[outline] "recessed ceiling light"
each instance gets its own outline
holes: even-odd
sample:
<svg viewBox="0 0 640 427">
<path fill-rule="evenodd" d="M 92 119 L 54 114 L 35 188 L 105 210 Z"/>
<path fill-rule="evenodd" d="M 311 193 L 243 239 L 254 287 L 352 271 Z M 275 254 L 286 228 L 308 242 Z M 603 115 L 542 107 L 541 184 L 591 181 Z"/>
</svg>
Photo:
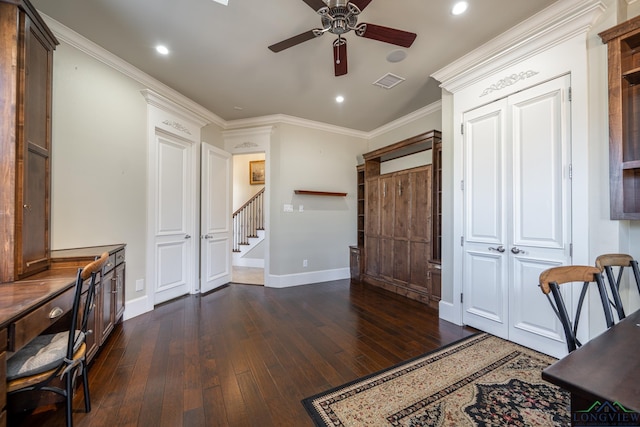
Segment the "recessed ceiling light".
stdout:
<svg viewBox="0 0 640 427">
<path fill-rule="evenodd" d="M 224 6 L 228 5 L 228 0 L 212 0 L 214 1 L 221 4 L 226 5 Z"/>
<path fill-rule="evenodd" d="M 234 106 L 233 109 L 237 111 L 242 111 L 243 109 L 243 107 L 238 106 Z"/>
<path fill-rule="evenodd" d="M 166 46 L 162 45 L 158 45 L 157 47 L 156 45 L 156 51 L 161 54 L 163 55 L 167 55 L 169 52 L 168 48 Z"/>
<path fill-rule="evenodd" d="M 344 102 L 344 97 L 340 95 L 338 95 L 335 99 L 337 103 L 341 103 Z"/>
<path fill-rule="evenodd" d="M 469 4 L 465 1 L 461 1 L 456 3 L 455 3 L 451 11 L 452 15 L 459 15 L 463 13 L 467 10 Z"/>
</svg>

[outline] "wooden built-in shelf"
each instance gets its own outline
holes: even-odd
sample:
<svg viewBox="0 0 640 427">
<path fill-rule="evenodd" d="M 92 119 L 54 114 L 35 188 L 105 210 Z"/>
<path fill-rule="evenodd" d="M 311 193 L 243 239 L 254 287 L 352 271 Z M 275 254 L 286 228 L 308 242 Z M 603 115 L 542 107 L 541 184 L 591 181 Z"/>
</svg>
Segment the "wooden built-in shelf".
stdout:
<svg viewBox="0 0 640 427">
<path fill-rule="evenodd" d="M 630 83 L 628 84 L 635 85 L 639 83 L 640 83 L 640 68 L 635 68 L 635 69 L 625 72 L 621 75 Z"/>
<path fill-rule="evenodd" d="M 322 196 L 329 196 L 344 197 L 348 194 L 347 193 L 339 192 L 329 192 L 321 191 L 301 190 L 294 190 L 295 194 L 303 195 Z"/>
<path fill-rule="evenodd" d="M 622 168 L 623 170 L 632 169 L 640 169 L 640 160 L 635 160 L 631 161 L 627 161 L 622 163 Z"/>
</svg>

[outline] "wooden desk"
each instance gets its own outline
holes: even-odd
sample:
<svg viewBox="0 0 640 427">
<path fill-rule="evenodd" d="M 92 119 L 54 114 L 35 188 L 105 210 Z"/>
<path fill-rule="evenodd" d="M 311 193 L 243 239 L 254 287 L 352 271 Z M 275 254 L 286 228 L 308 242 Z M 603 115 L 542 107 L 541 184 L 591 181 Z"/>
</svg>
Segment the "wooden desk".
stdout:
<svg viewBox="0 0 640 427">
<path fill-rule="evenodd" d="M 628 410 L 640 412 L 640 309 L 622 321 L 557 362 L 545 369 L 542 373 L 542 378 L 570 392 L 572 397 L 572 411 L 589 409 L 597 401 L 618 402 Z"/>
<path fill-rule="evenodd" d="M 6 413 L 3 409 L 6 405 L 6 361 L 13 354 L 71 310 L 78 267 L 82 267 L 105 251 L 109 253 L 109 260 L 101 272 L 96 289 L 96 309 L 98 314 L 92 313 L 89 324 L 94 333 L 87 336 L 87 344 L 89 348 L 87 355 L 89 362 L 111 332 L 114 324 L 121 320 L 124 309 L 124 292 L 125 244 L 112 245 L 52 251 L 51 269 L 18 281 L 0 284 L 0 427 L 6 425 Z M 51 313 L 56 307 L 58 314 L 52 318 Z"/>
</svg>

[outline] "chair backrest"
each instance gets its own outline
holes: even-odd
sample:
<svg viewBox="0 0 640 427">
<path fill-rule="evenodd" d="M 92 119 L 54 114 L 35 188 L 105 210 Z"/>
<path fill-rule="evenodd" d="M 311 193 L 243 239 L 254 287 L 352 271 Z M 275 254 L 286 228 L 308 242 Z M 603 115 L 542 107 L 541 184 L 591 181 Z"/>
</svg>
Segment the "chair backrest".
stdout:
<svg viewBox="0 0 640 427">
<path fill-rule="evenodd" d="M 543 293 L 547 296 L 554 311 L 560 320 L 564 330 L 567 343 L 568 351 L 571 352 L 581 345 L 577 337 L 578 324 L 583 303 L 590 283 L 596 283 L 603 307 L 607 328 L 614 325 L 611 309 L 601 273 L 599 268 L 591 266 L 561 266 L 548 269 L 542 272 L 539 277 L 539 285 Z M 559 286 L 566 283 L 572 283 L 574 282 L 583 282 L 583 286 L 581 292 L 575 313 L 572 320 L 566 308 Z M 553 296 L 553 302 L 549 296 L 550 292 Z"/>
<path fill-rule="evenodd" d="M 595 266 L 605 273 L 613 301 L 609 301 L 615 309 L 619 320 L 625 319 L 625 314 L 619 291 L 625 267 L 631 267 L 634 278 L 640 295 L 640 272 L 637 260 L 634 260 L 632 256 L 625 254 L 605 254 L 597 257 Z M 618 267 L 618 274 L 614 277 L 614 267 Z"/>
<path fill-rule="evenodd" d="M 105 251 L 102 255 L 78 270 L 75 286 L 74 300 L 70 325 L 67 349 L 67 359 L 72 360 L 75 351 L 87 332 L 87 324 L 90 312 L 94 305 L 96 278 L 98 274 L 108 259 L 109 254 Z"/>
</svg>

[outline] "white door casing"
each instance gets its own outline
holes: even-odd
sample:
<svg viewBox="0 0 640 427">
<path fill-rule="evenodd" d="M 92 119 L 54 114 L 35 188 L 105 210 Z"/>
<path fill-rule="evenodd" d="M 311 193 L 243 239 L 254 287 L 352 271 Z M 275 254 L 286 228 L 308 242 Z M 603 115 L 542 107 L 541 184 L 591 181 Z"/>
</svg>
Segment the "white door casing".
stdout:
<svg viewBox="0 0 640 427">
<path fill-rule="evenodd" d="M 570 137 L 569 132 L 570 102 L 568 98 L 570 76 L 564 76 L 528 89 L 464 114 L 465 214 L 463 288 L 464 297 L 463 310 L 464 323 L 558 357 L 567 353 L 561 326 L 538 286 L 538 275 L 547 268 L 571 263 L 570 253 L 571 233 Z M 571 292 L 565 292 L 565 298 L 571 304 Z"/>
<path fill-rule="evenodd" d="M 193 265 L 194 261 L 193 236 L 195 229 L 193 212 L 195 208 L 194 199 L 195 187 L 193 177 L 194 144 L 189 142 L 157 129 L 154 147 L 155 173 L 155 198 L 153 208 L 154 228 L 154 259 L 155 271 L 154 304 L 158 304 L 191 292 L 193 288 Z"/>
<path fill-rule="evenodd" d="M 202 293 L 210 291 L 231 281 L 232 225 L 231 221 L 232 209 L 232 154 L 202 142 L 201 169 L 201 232 L 200 289 Z"/>
</svg>

